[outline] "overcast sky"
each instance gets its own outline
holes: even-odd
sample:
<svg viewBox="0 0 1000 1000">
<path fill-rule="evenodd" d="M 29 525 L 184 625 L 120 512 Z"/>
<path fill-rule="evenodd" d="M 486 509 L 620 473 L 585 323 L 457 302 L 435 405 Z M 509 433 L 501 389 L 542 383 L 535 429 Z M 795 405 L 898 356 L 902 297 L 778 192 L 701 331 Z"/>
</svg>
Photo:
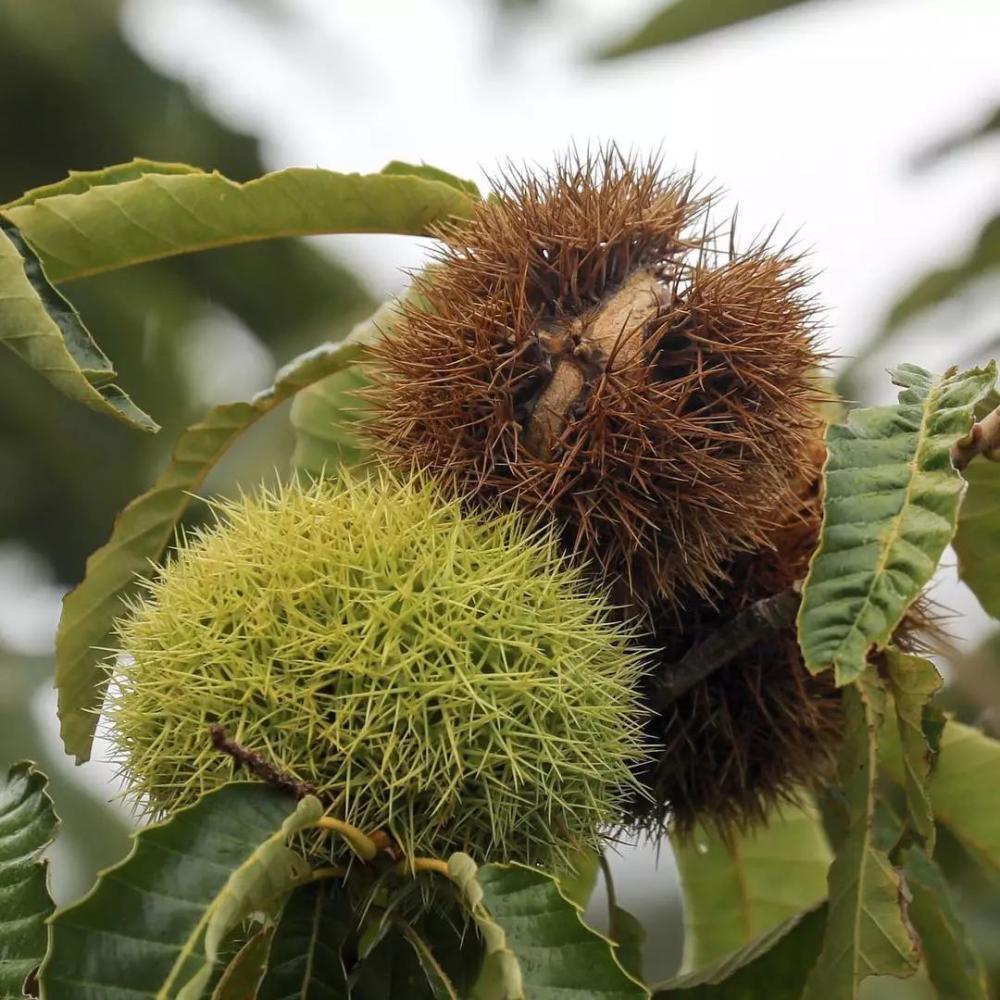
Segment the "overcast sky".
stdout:
<svg viewBox="0 0 1000 1000">
<path fill-rule="evenodd" d="M 930 142 L 985 115 L 1000 99 L 1000 5 L 994 0 L 825 0 L 680 47 L 602 65 L 587 61 L 587 50 L 638 23 L 657 4 L 644 0 L 562 0 L 544 5 L 541 14 L 503 21 L 485 0 L 363 0 L 285 0 L 290 20 L 247 12 L 270 7 L 231 0 L 130 0 L 127 19 L 130 34 L 147 56 L 190 81 L 214 109 L 264 137 L 269 166 L 318 165 L 340 170 L 372 170 L 395 158 L 434 164 L 485 183 L 484 173 L 505 157 L 546 162 L 570 144 L 613 139 L 626 148 L 663 149 L 666 162 L 698 170 L 730 192 L 748 235 L 781 219 L 784 231 L 813 249 L 820 294 L 830 311 L 830 345 L 845 354 L 876 326 L 896 291 L 918 272 L 962 251 L 1000 197 L 997 143 L 987 143 L 922 175 L 908 169 L 912 156 Z M 419 263 L 421 250 L 410 241 L 387 237 L 339 237 L 331 241 L 341 255 L 363 269 L 379 293 L 399 288 L 401 267 Z M 1000 331 L 1000 309 L 978 319 Z M 938 363 L 933 336 L 922 361 Z"/>
</svg>

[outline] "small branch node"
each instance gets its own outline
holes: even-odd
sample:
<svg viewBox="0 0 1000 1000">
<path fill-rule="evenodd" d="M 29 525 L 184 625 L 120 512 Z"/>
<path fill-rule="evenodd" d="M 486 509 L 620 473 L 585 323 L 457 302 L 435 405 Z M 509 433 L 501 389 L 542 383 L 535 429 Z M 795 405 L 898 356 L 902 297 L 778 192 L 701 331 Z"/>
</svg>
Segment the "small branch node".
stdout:
<svg viewBox="0 0 1000 1000">
<path fill-rule="evenodd" d="M 798 586 L 794 586 L 773 596 L 762 599 L 747 607 L 730 620 L 713 631 L 702 641 L 690 649 L 676 663 L 666 665 L 655 683 L 654 698 L 660 709 L 668 706 L 717 670 L 722 668 L 768 633 L 790 626 L 794 623 L 801 599 Z"/>
<path fill-rule="evenodd" d="M 213 746 L 220 751 L 227 754 L 256 777 L 267 783 L 300 799 L 317 793 L 315 787 L 311 783 L 299 781 L 289 774 L 278 768 L 263 757 L 229 737 L 224 727 L 218 723 L 212 723 L 209 728 Z"/>
</svg>

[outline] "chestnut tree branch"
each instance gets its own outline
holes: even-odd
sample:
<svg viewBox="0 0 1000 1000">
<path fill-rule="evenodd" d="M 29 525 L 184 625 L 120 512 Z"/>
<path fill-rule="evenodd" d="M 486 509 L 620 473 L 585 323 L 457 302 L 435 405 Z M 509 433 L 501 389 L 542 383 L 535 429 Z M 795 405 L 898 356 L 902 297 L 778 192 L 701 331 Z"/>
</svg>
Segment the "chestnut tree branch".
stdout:
<svg viewBox="0 0 1000 1000">
<path fill-rule="evenodd" d="M 227 754 L 256 777 L 273 786 L 289 793 L 300 799 L 316 792 L 315 788 L 307 782 L 301 782 L 279 769 L 260 755 L 230 738 L 221 724 L 213 723 L 209 728 L 213 747 Z"/>
<path fill-rule="evenodd" d="M 800 595 L 796 589 L 790 589 L 760 600 L 742 610 L 732 619 L 713 631 L 702 641 L 691 648 L 676 662 L 665 667 L 654 684 L 653 699 L 659 708 L 670 705 L 693 687 L 752 646 L 762 637 L 770 632 L 793 625 L 800 603 Z"/>
</svg>

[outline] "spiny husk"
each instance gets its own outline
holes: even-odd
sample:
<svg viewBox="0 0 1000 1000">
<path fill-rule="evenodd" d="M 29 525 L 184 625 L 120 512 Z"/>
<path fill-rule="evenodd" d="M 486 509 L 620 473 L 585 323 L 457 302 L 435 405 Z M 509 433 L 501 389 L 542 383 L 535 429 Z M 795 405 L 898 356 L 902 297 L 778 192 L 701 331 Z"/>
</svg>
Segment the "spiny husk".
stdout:
<svg viewBox="0 0 1000 1000">
<path fill-rule="evenodd" d="M 630 630 L 612 623 L 606 599 L 584 585 L 548 533 L 535 533 L 512 515 L 473 520 L 421 479 L 396 482 L 381 471 L 363 480 L 345 473 L 338 486 L 296 484 L 217 505 L 218 524 L 194 532 L 117 625 L 121 656 L 108 707 L 113 743 L 133 801 L 146 801 L 157 812 L 176 808 L 234 776 L 234 762 L 213 748 L 208 726 L 220 722 L 231 738 L 300 782 L 309 782 L 334 814 L 367 831 L 384 830 L 408 856 L 466 850 L 481 859 L 549 863 L 562 852 L 597 842 L 599 828 L 616 820 L 623 796 L 636 786 L 629 768 L 642 754 L 636 687 L 641 665 Z"/>
<path fill-rule="evenodd" d="M 691 833 L 696 823 L 712 825 L 724 835 L 760 824 L 778 802 L 799 800 L 804 791 L 819 789 L 835 776 L 835 756 L 843 730 L 842 698 L 829 671 L 815 677 L 805 668 L 794 625 L 763 633 L 753 645 L 666 707 L 658 706 L 647 718 L 647 735 L 659 745 L 654 757 L 640 766 L 638 774 L 649 795 L 637 798 L 628 812 L 636 825 L 657 837 L 667 823 L 681 837 Z M 751 604 L 783 592 L 804 578 L 822 526 L 821 486 L 825 447 L 817 436 L 792 488 L 798 509 L 759 552 L 739 556 L 727 568 L 728 582 L 713 602 L 690 590 L 676 606 L 662 609 L 656 620 L 656 644 L 660 651 L 643 687 L 652 704 L 654 677 Z M 910 608 L 893 641 L 907 652 L 926 652 L 933 645 L 938 615 L 934 604 L 923 596 Z"/>
<path fill-rule="evenodd" d="M 470 221 L 443 228 L 439 262 L 417 285 L 422 304 L 404 306 L 402 324 L 375 349 L 372 436 L 379 450 L 396 461 L 434 472 L 454 494 L 546 514 L 559 526 L 564 545 L 609 578 L 623 580 L 619 594 L 640 606 L 668 601 L 677 593 L 711 594 L 735 553 L 768 545 L 776 527 L 788 519 L 787 488 L 816 425 L 817 322 L 815 305 L 806 290 L 808 276 L 796 254 L 761 243 L 740 254 L 706 230 L 709 199 L 694 190 L 691 178 L 661 174 L 659 161 L 638 162 L 611 149 L 595 157 L 571 155 L 546 174 L 508 173 Z"/>
</svg>

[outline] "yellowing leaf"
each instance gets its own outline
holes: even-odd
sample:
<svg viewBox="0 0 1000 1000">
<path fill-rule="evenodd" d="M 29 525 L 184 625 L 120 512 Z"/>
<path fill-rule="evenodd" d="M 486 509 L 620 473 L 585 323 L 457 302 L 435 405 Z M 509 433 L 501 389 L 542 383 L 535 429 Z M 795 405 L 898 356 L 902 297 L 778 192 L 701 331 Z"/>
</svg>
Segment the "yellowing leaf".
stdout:
<svg viewBox="0 0 1000 1000">
<path fill-rule="evenodd" d="M 690 840 L 673 844 L 684 896 L 685 938 L 683 972 L 690 973 L 723 959 L 794 916 L 814 906 L 827 895 L 826 877 L 832 856 L 818 814 L 810 803 L 796 807 L 787 805 L 774 812 L 766 825 L 745 835 L 734 835 L 727 841 L 706 829 L 696 828 Z"/>
<path fill-rule="evenodd" d="M 467 217 L 476 201 L 466 189 L 438 177 L 428 178 L 426 167 L 418 173 L 345 174 L 316 168 L 288 168 L 240 184 L 217 173 L 145 171 L 133 179 L 121 180 L 127 174 L 118 168 L 117 183 L 99 183 L 78 193 L 59 193 L 1 210 L 21 231 L 40 256 L 52 281 L 61 282 L 178 254 L 272 238 L 327 233 L 389 233 L 427 235 L 430 226 L 451 217 Z"/>
</svg>

